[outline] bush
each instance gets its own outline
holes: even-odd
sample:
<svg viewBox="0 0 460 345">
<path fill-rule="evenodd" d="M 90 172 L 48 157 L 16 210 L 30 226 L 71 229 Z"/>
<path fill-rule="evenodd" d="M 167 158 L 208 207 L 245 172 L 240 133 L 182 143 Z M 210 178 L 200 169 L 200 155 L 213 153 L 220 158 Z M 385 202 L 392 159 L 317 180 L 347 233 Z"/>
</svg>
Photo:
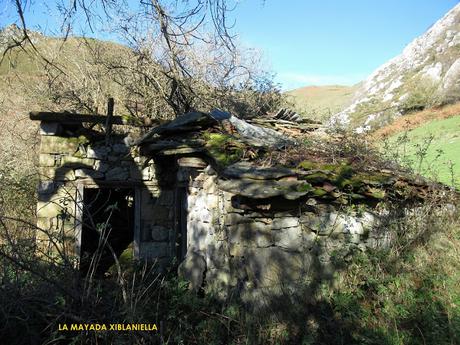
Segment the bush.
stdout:
<svg viewBox="0 0 460 345">
<path fill-rule="evenodd" d="M 443 99 L 441 95 L 438 90 L 439 88 L 439 83 L 435 82 L 430 79 L 424 79 L 419 77 L 415 77 L 408 81 L 406 87 L 408 91 L 407 95 L 402 99 L 400 106 L 400 110 L 403 114 L 408 112 L 419 111 L 427 108 L 441 105 L 443 103 Z"/>
</svg>

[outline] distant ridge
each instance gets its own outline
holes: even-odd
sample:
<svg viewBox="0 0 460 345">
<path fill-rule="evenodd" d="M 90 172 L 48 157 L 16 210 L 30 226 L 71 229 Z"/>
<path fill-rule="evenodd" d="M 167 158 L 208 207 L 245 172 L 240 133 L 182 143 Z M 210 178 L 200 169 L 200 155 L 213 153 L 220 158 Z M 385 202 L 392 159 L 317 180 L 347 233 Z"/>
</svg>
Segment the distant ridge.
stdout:
<svg viewBox="0 0 460 345">
<path fill-rule="evenodd" d="M 458 4 L 443 17 L 433 25 L 422 35 L 414 40 L 405 48 L 401 54 L 381 66 L 370 75 L 362 84 L 354 95 L 352 104 L 332 117 L 331 123 L 356 128 L 358 132 L 373 130 L 389 123 L 395 118 L 413 110 L 420 110 L 426 107 L 454 102 L 460 99 L 460 4 Z"/>
<path fill-rule="evenodd" d="M 323 86 L 308 86 L 288 91 L 286 93 L 294 104 L 294 109 L 305 117 L 323 121 L 328 119 L 333 114 L 342 110 L 351 103 L 352 97 L 357 88 L 357 85 L 353 86 L 333 85 L 327 85 Z"/>
</svg>

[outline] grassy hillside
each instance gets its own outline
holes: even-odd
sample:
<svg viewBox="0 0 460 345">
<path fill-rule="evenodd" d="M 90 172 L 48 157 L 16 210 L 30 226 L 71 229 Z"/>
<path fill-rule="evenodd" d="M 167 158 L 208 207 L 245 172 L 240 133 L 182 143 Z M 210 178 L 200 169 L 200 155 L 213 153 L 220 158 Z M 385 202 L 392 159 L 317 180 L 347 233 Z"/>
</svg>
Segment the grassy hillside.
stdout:
<svg viewBox="0 0 460 345">
<path fill-rule="evenodd" d="M 350 104 L 354 93 L 358 87 L 358 85 L 350 86 L 331 85 L 327 86 L 309 86 L 289 91 L 286 93 L 294 104 L 294 109 L 299 113 L 306 117 L 320 120 L 324 120 L 330 117 L 331 115 L 340 111 Z"/>
<path fill-rule="evenodd" d="M 450 185 L 454 184 L 460 188 L 460 103 L 441 109 L 432 109 L 402 117 L 389 126 L 385 127 L 373 135 L 378 138 L 384 138 L 383 145 L 388 154 L 392 155 L 403 163 L 411 167 L 418 173 Z"/>
<path fill-rule="evenodd" d="M 8 51 L 0 62 L 0 139 L 0 162 L 10 170 L 17 170 L 21 173 L 35 174 L 34 163 L 37 159 L 36 150 L 38 143 L 37 131 L 38 123 L 28 120 L 28 112 L 36 110 L 49 110 L 54 111 L 68 109 L 79 109 L 71 102 L 78 98 L 87 103 L 94 101 L 94 108 L 104 109 L 107 99 L 111 95 L 120 104 L 121 89 L 97 63 L 99 59 L 114 56 L 128 60 L 132 55 L 131 51 L 127 48 L 115 43 L 75 37 L 69 37 L 65 42 L 62 38 L 48 37 L 35 32 L 29 32 L 39 53 L 28 43 L 24 45 L 23 49 L 16 48 Z M 7 34 L 0 32 L 0 58 L 3 54 L 2 51 L 14 37 L 14 33 Z M 55 66 L 51 68 L 48 62 Z"/>
</svg>

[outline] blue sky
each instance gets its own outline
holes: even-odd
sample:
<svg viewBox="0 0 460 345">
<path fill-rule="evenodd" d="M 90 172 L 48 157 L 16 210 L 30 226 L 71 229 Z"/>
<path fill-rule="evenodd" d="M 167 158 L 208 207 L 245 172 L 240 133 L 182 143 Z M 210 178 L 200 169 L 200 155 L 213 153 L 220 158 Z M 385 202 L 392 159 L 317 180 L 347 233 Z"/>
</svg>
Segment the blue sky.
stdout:
<svg viewBox="0 0 460 345">
<path fill-rule="evenodd" d="M 457 0 L 311 0 L 241 0 L 234 14 L 240 39 L 246 44 L 263 50 L 284 89 L 290 89 L 307 85 L 346 84 L 351 85 L 364 79 L 375 69 L 383 63 L 402 52 L 405 46 L 418 36 L 422 34 L 433 24 L 460 1 Z"/>
<path fill-rule="evenodd" d="M 268 65 L 277 75 L 276 80 L 286 90 L 308 85 L 317 85 L 338 84 L 351 85 L 364 79 L 375 69 L 383 63 L 400 53 L 407 44 L 420 35 L 459 2 L 458 0 L 238 0 L 239 4 L 230 17 L 236 20 L 234 31 L 238 33 L 239 40 L 246 45 L 257 48 L 263 52 Z M 27 19 L 32 28 L 39 24 L 45 30 L 47 23 L 52 26 L 52 19 L 43 15 L 44 6 L 36 6 L 48 2 L 37 0 L 32 2 L 35 11 L 29 11 Z M 0 0 L 0 26 L 5 25 L 2 21 L 10 21 L 7 14 L 10 0 Z"/>
</svg>

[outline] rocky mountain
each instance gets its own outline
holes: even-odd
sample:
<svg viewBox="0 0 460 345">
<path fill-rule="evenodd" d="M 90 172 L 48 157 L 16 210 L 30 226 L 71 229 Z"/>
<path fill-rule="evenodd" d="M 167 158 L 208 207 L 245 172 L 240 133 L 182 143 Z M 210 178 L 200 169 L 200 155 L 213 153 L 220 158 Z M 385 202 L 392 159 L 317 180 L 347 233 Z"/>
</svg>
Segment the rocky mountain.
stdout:
<svg viewBox="0 0 460 345">
<path fill-rule="evenodd" d="M 411 111 L 423 109 L 427 107 L 455 102 L 460 99 L 460 3 L 439 20 L 425 33 L 410 43 L 399 56 L 395 57 L 374 71 L 355 93 L 351 105 L 331 118 L 331 124 L 337 124 L 353 128 L 358 132 L 364 132 L 378 128 L 390 122 L 395 118 Z"/>
</svg>

